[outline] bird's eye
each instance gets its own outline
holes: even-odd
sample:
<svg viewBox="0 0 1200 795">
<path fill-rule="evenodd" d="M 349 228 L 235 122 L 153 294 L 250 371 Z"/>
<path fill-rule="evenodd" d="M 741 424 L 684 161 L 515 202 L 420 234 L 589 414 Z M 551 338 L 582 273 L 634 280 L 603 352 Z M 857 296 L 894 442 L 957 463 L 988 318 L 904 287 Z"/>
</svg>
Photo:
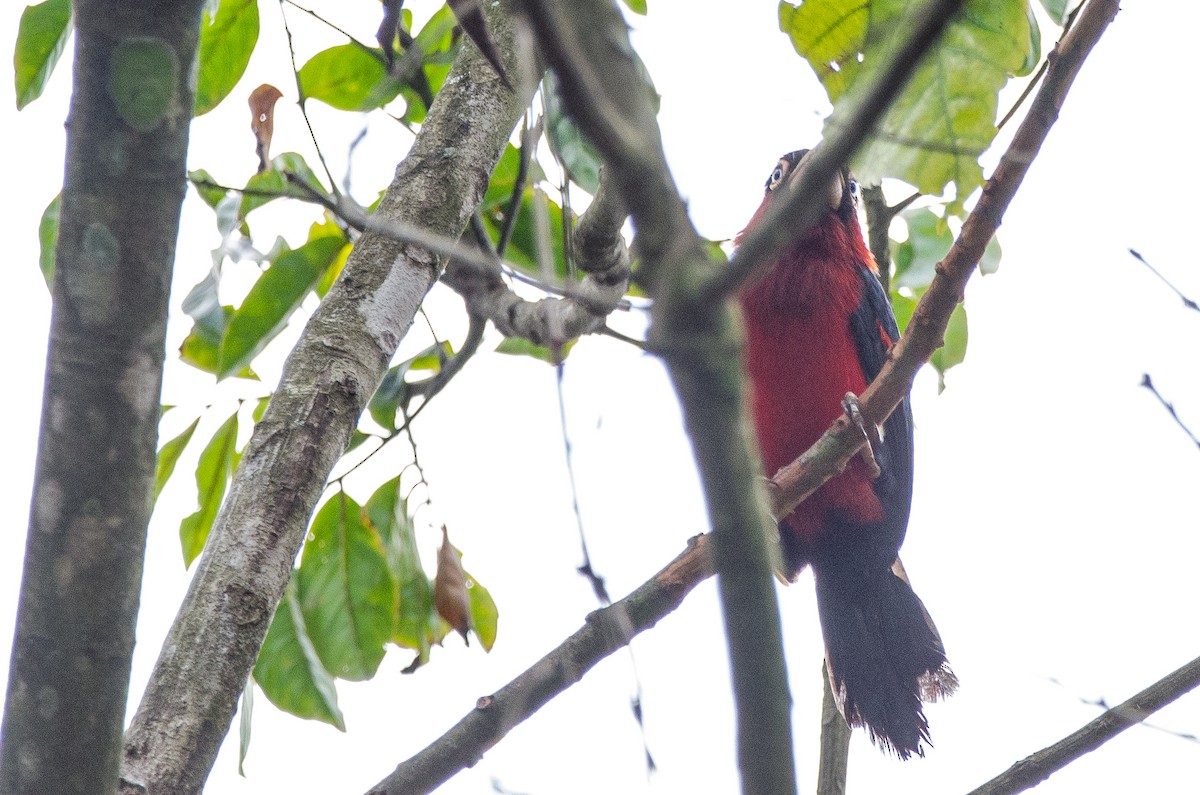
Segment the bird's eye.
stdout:
<svg viewBox="0 0 1200 795">
<path fill-rule="evenodd" d="M 855 179 L 849 179 L 849 192 L 855 204 L 858 203 L 860 194 L 859 189 L 859 185 Z"/>
<path fill-rule="evenodd" d="M 775 168 L 770 177 L 767 183 L 767 190 L 774 190 L 782 181 L 785 175 L 785 172 L 781 164 Z"/>
</svg>

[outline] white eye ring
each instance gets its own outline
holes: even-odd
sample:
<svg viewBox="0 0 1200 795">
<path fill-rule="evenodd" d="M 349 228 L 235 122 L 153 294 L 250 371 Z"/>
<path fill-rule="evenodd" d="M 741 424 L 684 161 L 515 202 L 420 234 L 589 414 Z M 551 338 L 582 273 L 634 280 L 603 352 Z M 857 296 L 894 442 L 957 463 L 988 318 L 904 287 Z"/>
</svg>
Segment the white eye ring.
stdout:
<svg viewBox="0 0 1200 795">
<path fill-rule="evenodd" d="M 785 175 L 782 165 L 778 165 L 774 170 L 769 178 L 767 186 L 768 190 L 774 190 L 782 181 Z"/>
</svg>

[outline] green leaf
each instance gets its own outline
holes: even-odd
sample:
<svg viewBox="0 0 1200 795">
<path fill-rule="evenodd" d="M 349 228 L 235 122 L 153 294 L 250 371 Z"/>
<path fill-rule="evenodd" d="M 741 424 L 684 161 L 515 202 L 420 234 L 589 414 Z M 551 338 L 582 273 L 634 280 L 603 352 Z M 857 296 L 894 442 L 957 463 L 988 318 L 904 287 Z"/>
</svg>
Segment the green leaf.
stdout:
<svg viewBox="0 0 1200 795">
<path fill-rule="evenodd" d="M 311 200 L 309 194 L 286 178 L 284 174 L 290 174 L 301 180 L 319 194 L 329 195 L 301 155 L 293 152 L 286 152 L 272 159 L 270 169 L 252 176 L 247 182 L 245 188 L 248 193 L 243 194 L 238 217 L 243 219 L 252 211 L 278 198 L 288 197 Z"/>
<path fill-rule="evenodd" d="M 589 193 L 595 194 L 599 186 L 600 169 L 603 163 L 600 155 L 582 133 L 568 114 L 559 93 L 558 81 L 549 70 L 543 81 L 543 94 L 546 110 L 546 131 L 547 141 L 552 151 L 565 168 L 570 179 Z"/>
<path fill-rule="evenodd" d="M 239 776 L 245 777 L 244 763 L 247 756 L 251 738 L 254 684 L 252 674 L 247 680 L 241 696 L 239 710 L 239 749 L 238 772 Z"/>
<path fill-rule="evenodd" d="M 890 296 L 893 312 L 896 319 L 898 328 L 903 336 L 911 319 L 913 313 L 917 304 L 917 298 L 904 295 L 897 292 L 892 292 Z"/>
<path fill-rule="evenodd" d="M 190 440 L 199 423 L 200 419 L 198 416 L 182 433 L 162 445 L 157 454 L 156 463 L 155 486 L 152 499 L 156 502 L 163 488 L 173 473 L 180 456 Z"/>
<path fill-rule="evenodd" d="M 73 27 L 71 0 L 47 0 L 42 3 L 26 7 L 21 16 L 14 55 L 16 107 L 19 111 L 41 95 L 64 49 Z"/>
<path fill-rule="evenodd" d="M 980 273 L 984 275 L 989 275 L 998 271 L 1002 254 L 1001 246 L 1000 245 L 998 235 L 994 235 L 989 241 L 981 258 L 979 264 Z"/>
<path fill-rule="evenodd" d="M 412 397 L 406 377 L 409 370 L 439 370 L 442 362 L 453 352 L 448 343 L 444 341 L 430 346 L 411 358 L 389 368 L 368 405 L 368 409 L 375 422 L 388 431 L 397 430 L 396 415 L 402 409 L 406 409 Z"/>
<path fill-rule="evenodd" d="M 535 210 L 547 213 L 550 236 L 550 251 L 555 277 L 565 280 L 568 276 L 568 272 L 563 243 L 563 212 L 560 206 L 543 193 L 527 185 L 520 207 L 517 219 L 514 225 L 510 245 L 505 254 L 506 258 L 524 272 L 537 278 L 544 276 L 537 258 L 537 226 L 534 216 Z M 485 224 L 494 240 L 498 239 L 503 220 L 503 210 L 497 205 L 484 215 Z M 537 209 L 537 201 L 542 201 L 544 209 Z"/>
<path fill-rule="evenodd" d="M 319 298 L 323 298 L 331 288 L 344 268 L 349 256 L 355 247 L 350 243 L 345 243 L 314 287 L 314 290 Z"/>
<path fill-rule="evenodd" d="M 242 303 L 229 319 L 222 337 L 219 350 L 218 378 L 224 378 L 245 368 L 286 325 L 288 320 L 330 265 L 345 244 L 341 231 L 334 225 L 331 231 L 326 225 L 314 225 L 309 242 L 278 257 L 258 279 Z"/>
<path fill-rule="evenodd" d="M 263 642 L 253 673 L 254 678 L 269 700 L 281 710 L 302 718 L 320 720 L 345 732 L 344 718 L 338 706 L 334 680 L 324 668 L 309 637 L 301 608 L 295 578 L 288 585 Z"/>
<path fill-rule="evenodd" d="M 219 428 L 201 454 L 195 475 L 198 493 L 199 510 L 184 519 L 179 528 L 185 567 L 189 567 L 202 550 L 221 506 L 229 480 L 236 466 L 237 456 L 235 449 L 238 430 L 238 418 L 236 410 Z"/>
<path fill-rule="evenodd" d="M 403 121 L 410 124 L 423 122 L 428 109 L 423 94 L 434 95 L 440 90 L 452 64 L 456 50 L 453 32 L 458 23 L 449 6 L 444 4 L 430 19 L 414 39 L 413 48 L 419 54 L 422 64 L 420 74 L 401 92 L 407 104 Z M 415 90 L 423 82 L 422 91 Z"/>
<path fill-rule="evenodd" d="M 951 368 L 963 362 L 966 354 L 968 338 L 967 317 L 965 309 L 960 302 L 955 308 L 951 316 L 944 337 L 944 344 L 933 353 L 930 362 L 939 374 L 939 393 L 945 390 L 945 373 Z"/>
<path fill-rule="evenodd" d="M 443 625 L 434 608 L 433 587 L 422 566 L 416 544 L 414 529 L 408 515 L 406 502 L 399 494 L 400 480 L 398 476 L 381 486 L 369 499 L 366 506 L 367 520 L 382 538 L 389 570 L 396 585 L 392 642 L 417 652 L 417 665 L 427 661 L 431 644 L 440 640 L 444 633 Z"/>
<path fill-rule="evenodd" d="M 516 184 L 520 169 L 521 151 L 511 143 L 507 143 L 489 182 L 487 190 L 480 206 L 485 215 L 492 211 L 497 217 L 502 209 L 506 209 Z M 531 157 L 525 185 L 536 184 L 545 179 L 545 174 L 535 158 Z"/>
<path fill-rule="evenodd" d="M 945 220 L 926 208 L 905 210 L 901 215 L 909 231 L 906 242 L 894 245 L 895 272 L 893 278 L 893 287 L 923 288 L 928 286 L 935 274 L 935 266 L 948 252 L 953 243 L 953 236 Z"/>
<path fill-rule="evenodd" d="M 228 193 L 224 190 L 210 186 L 217 182 L 208 171 L 203 169 L 197 169 L 187 172 L 188 179 L 204 202 L 211 208 L 215 210 Z"/>
<path fill-rule="evenodd" d="M 198 54 L 198 70 L 193 115 L 198 117 L 215 108 L 232 90 L 244 73 L 257 42 L 259 31 L 258 0 L 220 0 L 215 17 L 211 16 L 209 8 L 205 9 L 201 25 Z"/>
<path fill-rule="evenodd" d="M 402 84 L 388 74 L 382 50 L 367 50 L 356 44 L 344 44 L 327 49 L 316 54 L 300 68 L 298 75 L 302 93 L 307 98 L 320 100 L 339 110 L 352 111 L 369 111 L 386 105 L 399 95 Z"/>
<path fill-rule="evenodd" d="M 1069 14 L 1067 0 L 1041 0 L 1041 4 L 1046 12 L 1053 21 L 1060 26 L 1064 24 Z"/>
<path fill-rule="evenodd" d="M 644 16 L 647 14 L 647 0 L 623 0 L 624 3 L 633 13 Z"/>
<path fill-rule="evenodd" d="M 548 347 L 536 344 L 526 339 L 518 337 L 507 337 L 495 348 L 496 352 L 511 355 L 524 355 L 555 365 L 564 360 L 577 341 L 573 339 L 558 347 L 556 351 Z"/>
<path fill-rule="evenodd" d="M 49 204 L 42 214 L 38 229 L 40 249 L 39 265 L 48 289 L 52 292 L 53 288 L 55 265 L 55 252 L 58 234 L 62 195 L 61 191 Z"/>
<path fill-rule="evenodd" d="M 477 580 L 468 573 L 464 572 L 468 582 L 468 594 L 471 619 L 471 627 L 485 651 L 489 652 L 493 646 L 497 635 L 498 617 L 498 609 L 488 590 L 481 585 Z"/>
<path fill-rule="evenodd" d="M 921 62 L 911 80 L 853 163 L 861 181 L 876 185 L 884 176 L 904 179 L 925 194 L 939 194 L 953 182 L 957 201 L 960 205 L 983 180 L 978 158 L 994 139 L 998 92 L 1012 76 L 1026 73 L 1039 59 L 1039 35 L 1028 14 L 1027 0 L 971 0 L 948 27 L 940 43 Z M 797 7 L 785 0 L 779 6 L 780 25 L 800 54 L 810 62 L 835 105 L 835 112 L 826 123 L 825 135 L 831 134 L 839 125 L 839 99 L 886 58 L 896 37 L 908 35 L 903 13 L 912 5 L 902 0 L 808 0 Z"/>
<path fill-rule="evenodd" d="M 337 677 L 354 681 L 366 680 L 374 675 L 384 655 L 384 645 L 392 634 L 395 587 L 389 572 L 380 534 L 362 520 L 362 508 L 342 491 L 327 501 L 314 519 L 296 577 L 302 610 L 309 635 L 325 669 Z"/>
</svg>

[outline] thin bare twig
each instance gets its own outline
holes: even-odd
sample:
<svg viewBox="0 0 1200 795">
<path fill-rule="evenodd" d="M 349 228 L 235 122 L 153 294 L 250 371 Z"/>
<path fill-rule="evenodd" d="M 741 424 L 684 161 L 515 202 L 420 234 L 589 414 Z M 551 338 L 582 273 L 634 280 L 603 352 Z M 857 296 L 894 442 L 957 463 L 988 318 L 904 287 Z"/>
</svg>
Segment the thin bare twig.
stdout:
<svg viewBox="0 0 1200 795">
<path fill-rule="evenodd" d="M 1200 312 L 1200 304 L 1186 295 L 1180 290 L 1160 272 L 1155 268 L 1136 250 L 1130 248 L 1129 252 L 1134 258 L 1140 262 L 1181 299 L 1185 308 Z"/>
<path fill-rule="evenodd" d="M 1191 440 L 1200 449 L 1200 440 L 1181 419 L 1178 415 L 1173 404 L 1165 399 L 1155 386 L 1149 374 L 1145 373 L 1142 378 L 1141 386 L 1147 389 L 1153 394 L 1179 427 Z"/>
<path fill-rule="evenodd" d="M 1016 763 L 1004 773 L 972 791 L 969 795 L 1010 795 L 1030 789 L 1073 761 L 1096 749 L 1129 727 L 1141 723 L 1148 716 L 1200 685 L 1200 657 L 1186 664 L 1124 702 L 1109 710 L 1066 738 Z"/>
<path fill-rule="evenodd" d="M 1050 59 L 1048 55 L 1042 62 L 1036 74 L 1031 78 L 1019 97 L 997 125 L 997 130 L 1001 129 L 1014 117 L 1016 113 L 1035 89 L 1049 67 Z M 1066 35 L 1074 24 L 1075 20 L 1083 5 L 1082 0 L 1069 15 L 1062 28 L 1062 36 Z"/>
<path fill-rule="evenodd" d="M 297 66 L 293 38 L 284 8 L 284 3 L 291 0 L 280 0 L 280 11 L 283 24 L 297 92 L 297 104 L 304 120 L 319 161 L 328 178 L 331 190 L 336 197 L 339 193 L 337 184 L 327 163 L 317 139 L 306 109 L 306 98 L 299 76 L 299 70 Z"/>
</svg>

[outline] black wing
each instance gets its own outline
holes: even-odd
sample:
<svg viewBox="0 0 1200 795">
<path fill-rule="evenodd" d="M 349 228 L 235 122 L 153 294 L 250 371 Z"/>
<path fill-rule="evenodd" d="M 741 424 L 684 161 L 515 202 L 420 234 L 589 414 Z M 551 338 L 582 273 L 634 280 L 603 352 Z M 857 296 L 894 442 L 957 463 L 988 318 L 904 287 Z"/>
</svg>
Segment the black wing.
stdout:
<svg viewBox="0 0 1200 795">
<path fill-rule="evenodd" d="M 873 488 L 883 505 L 886 523 L 898 549 L 903 539 L 910 511 L 913 474 L 913 440 L 911 407 L 907 396 L 884 424 L 881 442 L 873 449 L 882 474 L 873 482 Z M 900 339 L 899 330 L 888 299 L 878 279 L 868 268 L 862 267 L 862 287 L 860 304 L 850 318 L 850 331 L 855 342 L 860 363 L 867 382 L 873 381 L 884 365 L 891 344 Z"/>
</svg>

